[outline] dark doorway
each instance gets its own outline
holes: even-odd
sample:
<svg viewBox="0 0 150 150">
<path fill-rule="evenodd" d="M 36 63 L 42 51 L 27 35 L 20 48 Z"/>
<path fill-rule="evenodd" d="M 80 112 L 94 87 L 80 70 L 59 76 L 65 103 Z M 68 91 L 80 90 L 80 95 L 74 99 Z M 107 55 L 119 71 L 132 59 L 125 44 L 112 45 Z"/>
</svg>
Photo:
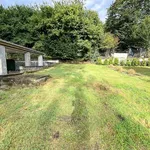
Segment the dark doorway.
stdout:
<svg viewBox="0 0 150 150">
<path fill-rule="evenodd" d="M 16 69 L 15 64 L 15 60 L 11 59 L 7 59 L 7 70 L 10 71 L 15 71 Z"/>
</svg>

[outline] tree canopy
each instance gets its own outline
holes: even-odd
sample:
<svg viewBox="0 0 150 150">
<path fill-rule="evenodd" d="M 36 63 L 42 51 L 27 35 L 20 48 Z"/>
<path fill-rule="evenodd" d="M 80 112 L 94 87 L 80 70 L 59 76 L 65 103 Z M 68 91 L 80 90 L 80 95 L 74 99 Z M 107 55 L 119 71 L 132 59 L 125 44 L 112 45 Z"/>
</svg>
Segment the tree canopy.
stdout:
<svg viewBox="0 0 150 150">
<path fill-rule="evenodd" d="M 150 1 L 148 0 L 116 0 L 109 9 L 108 12 L 108 18 L 106 22 L 106 30 L 114 34 L 119 37 L 120 41 L 120 49 L 122 50 L 132 46 L 136 46 L 138 47 L 145 48 L 147 51 L 150 47 L 149 45 L 150 37 L 150 32 L 149 28 L 150 24 L 149 25 L 150 13 Z"/>
<path fill-rule="evenodd" d="M 54 6 L 50 6 L 45 4 L 38 6 L 18 6 L 18 5 L 5 8 L 2 6 L 0 6 L 0 38 L 9 41 L 28 47 L 36 49 L 44 52 L 53 58 L 65 59 L 82 59 L 86 60 L 93 59 L 96 53 L 102 50 L 105 43 L 105 48 L 109 48 L 116 47 L 116 44 L 110 44 L 111 42 L 114 43 L 115 37 L 108 34 L 104 32 L 104 25 L 100 20 L 97 12 L 89 10 L 84 7 L 84 1 L 78 0 L 73 0 L 71 1 L 65 0 L 57 2 L 58 1 L 54 2 Z M 104 41 L 107 34 L 107 38 L 108 44 Z"/>
</svg>

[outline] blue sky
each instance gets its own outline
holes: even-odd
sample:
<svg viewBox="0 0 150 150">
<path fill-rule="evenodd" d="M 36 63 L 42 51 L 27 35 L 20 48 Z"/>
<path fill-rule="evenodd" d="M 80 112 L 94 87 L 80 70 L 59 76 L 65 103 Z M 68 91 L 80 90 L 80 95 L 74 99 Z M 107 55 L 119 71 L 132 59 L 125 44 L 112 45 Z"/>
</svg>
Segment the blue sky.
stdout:
<svg viewBox="0 0 150 150">
<path fill-rule="evenodd" d="M 107 16 L 107 10 L 113 2 L 115 0 L 86 0 L 86 7 L 89 9 L 94 10 L 98 12 L 101 20 L 102 20 L 104 23 Z M 24 4 L 26 5 L 30 4 L 32 5 L 36 3 L 37 4 L 43 4 L 41 3 L 46 2 L 50 4 L 51 6 L 52 4 L 51 0 L 0 0 L 0 4 L 2 4 L 4 6 L 9 6 L 17 4 L 22 5 L 20 4 Z"/>
</svg>

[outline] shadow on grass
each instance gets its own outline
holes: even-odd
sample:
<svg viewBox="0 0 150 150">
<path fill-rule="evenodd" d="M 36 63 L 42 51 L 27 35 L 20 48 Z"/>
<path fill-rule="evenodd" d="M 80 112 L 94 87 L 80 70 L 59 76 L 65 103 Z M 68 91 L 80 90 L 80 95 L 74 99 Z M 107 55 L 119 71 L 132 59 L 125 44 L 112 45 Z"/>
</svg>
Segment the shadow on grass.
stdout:
<svg viewBox="0 0 150 150">
<path fill-rule="evenodd" d="M 74 109 L 72 113 L 72 122 L 74 129 L 76 140 L 76 149 L 78 150 L 82 150 L 86 149 L 85 150 L 89 149 L 90 143 L 89 145 L 90 141 L 90 137 L 89 122 L 89 118 L 88 111 L 86 107 L 86 104 L 84 100 L 82 100 L 83 96 L 81 95 L 83 95 L 81 90 L 78 90 L 80 91 L 76 93 L 76 99 L 73 103 Z"/>
</svg>

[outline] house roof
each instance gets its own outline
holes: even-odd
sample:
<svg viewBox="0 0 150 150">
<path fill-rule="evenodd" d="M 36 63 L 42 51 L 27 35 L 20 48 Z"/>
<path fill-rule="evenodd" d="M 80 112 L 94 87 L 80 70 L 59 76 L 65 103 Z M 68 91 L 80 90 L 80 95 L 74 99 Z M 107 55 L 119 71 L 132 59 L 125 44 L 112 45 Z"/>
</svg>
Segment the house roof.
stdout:
<svg viewBox="0 0 150 150">
<path fill-rule="evenodd" d="M 25 53 L 29 52 L 35 54 L 46 55 L 44 53 L 36 50 L 33 50 L 33 49 L 18 45 L 4 40 L 0 39 L 0 45 L 5 47 L 6 48 L 6 52 L 13 53 Z"/>
</svg>

